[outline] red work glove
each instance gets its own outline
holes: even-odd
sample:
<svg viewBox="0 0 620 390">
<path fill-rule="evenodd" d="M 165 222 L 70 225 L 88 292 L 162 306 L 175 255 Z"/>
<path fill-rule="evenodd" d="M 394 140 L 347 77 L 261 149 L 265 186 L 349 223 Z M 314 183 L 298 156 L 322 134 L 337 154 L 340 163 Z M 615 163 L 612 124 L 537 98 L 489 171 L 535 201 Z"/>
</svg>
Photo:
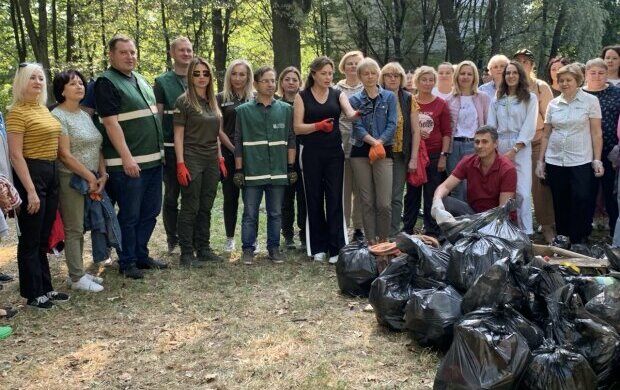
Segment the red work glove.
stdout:
<svg viewBox="0 0 620 390">
<path fill-rule="evenodd" d="M 227 167 L 226 169 L 225 161 L 224 157 L 219 157 L 219 169 L 220 173 L 223 178 L 227 178 L 228 174 Z"/>
<path fill-rule="evenodd" d="M 333 128 L 333 118 L 329 118 L 322 121 L 314 123 L 314 126 L 315 130 L 320 131 L 324 131 L 322 132 L 328 133 L 332 132 Z"/>
<path fill-rule="evenodd" d="M 191 181 L 191 176 L 184 162 L 178 162 L 177 165 L 177 179 L 180 185 L 187 187 Z"/>
</svg>

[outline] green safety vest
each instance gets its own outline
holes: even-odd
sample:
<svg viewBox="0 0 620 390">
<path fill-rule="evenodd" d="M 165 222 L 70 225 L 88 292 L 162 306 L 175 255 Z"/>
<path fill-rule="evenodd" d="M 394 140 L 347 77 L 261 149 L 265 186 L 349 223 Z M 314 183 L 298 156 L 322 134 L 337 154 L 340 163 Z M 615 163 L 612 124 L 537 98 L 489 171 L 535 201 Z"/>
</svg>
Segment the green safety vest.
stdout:
<svg viewBox="0 0 620 390">
<path fill-rule="evenodd" d="M 168 71 L 159 76 L 155 80 L 155 85 L 161 88 L 164 99 L 163 118 L 162 122 L 164 142 L 164 146 L 172 148 L 174 147 L 174 133 L 173 114 L 175 107 L 175 103 L 178 97 L 185 92 L 186 86 L 178 75 L 173 71 Z"/>
<path fill-rule="evenodd" d="M 112 69 L 108 69 L 100 76 L 111 81 L 121 96 L 120 112 L 117 117 L 123 132 L 126 143 L 134 159 L 143 170 L 161 165 L 163 153 L 163 144 L 162 129 L 153 91 L 150 85 L 142 76 L 135 72 L 132 73 L 136 77 L 138 88 L 134 85 L 124 76 Z M 110 141 L 101 118 L 99 118 L 98 126 L 103 136 L 102 150 L 106 165 L 110 171 L 123 171 L 122 161 L 119 154 Z"/>
<path fill-rule="evenodd" d="M 253 99 L 239 106 L 235 110 L 242 142 L 243 169 L 245 177 L 245 184 L 249 186 L 268 185 L 288 185 L 287 171 L 288 153 L 288 139 L 292 126 L 292 107 L 284 102 L 273 100 L 270 107 L 266 110 Z"/>
</svg>

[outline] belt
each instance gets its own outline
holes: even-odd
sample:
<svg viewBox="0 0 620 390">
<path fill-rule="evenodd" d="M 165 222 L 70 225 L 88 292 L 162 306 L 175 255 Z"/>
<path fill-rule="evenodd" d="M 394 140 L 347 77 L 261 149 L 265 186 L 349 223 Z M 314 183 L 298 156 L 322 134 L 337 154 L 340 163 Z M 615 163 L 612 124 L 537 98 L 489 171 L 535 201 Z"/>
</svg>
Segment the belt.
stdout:
<svg viewBox="0 0 620 390">
<path fill-rule="evenodd" d="M 455 142 L 456 141 L 465 142 L 473 142 L 474 140 L 474 138 L 462 137 L 454 137 Z"/>
</svg>

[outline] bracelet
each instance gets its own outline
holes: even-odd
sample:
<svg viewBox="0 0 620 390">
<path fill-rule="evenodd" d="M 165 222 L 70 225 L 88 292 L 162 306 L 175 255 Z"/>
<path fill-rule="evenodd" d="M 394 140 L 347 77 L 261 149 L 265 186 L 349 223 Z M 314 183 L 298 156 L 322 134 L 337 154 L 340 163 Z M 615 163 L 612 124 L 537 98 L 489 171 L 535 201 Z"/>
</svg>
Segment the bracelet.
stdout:
<svg viewBox="0 0 620 390">
<path fill-rule="evenodd" d="M 511 148 L 513 149 L 515 153 L 518 153 L 520 151 L 520 147 L 519 149 L 516 145 Z"/>
</svg>

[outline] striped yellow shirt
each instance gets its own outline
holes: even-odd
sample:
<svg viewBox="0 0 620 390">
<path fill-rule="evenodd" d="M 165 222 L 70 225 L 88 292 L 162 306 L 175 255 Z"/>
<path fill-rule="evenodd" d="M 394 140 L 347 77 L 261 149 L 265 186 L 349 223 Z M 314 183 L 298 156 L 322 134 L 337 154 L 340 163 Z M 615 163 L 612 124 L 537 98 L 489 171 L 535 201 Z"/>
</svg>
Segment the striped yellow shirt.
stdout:
<svg viewBox="0 0 620 390">
<path fill-rule="evenodd" d="M 23 156 L 26 158 L 48 160 L 55 160 L 57 157 L 59 136 L 61 132 L 61 125 L 58 121 L 49 111 L 46 107 L 34 102 L 21 102 L 15 104 L 8 113 L 6 119 L 6 128 L 8 133 L 19 133 L 23 134 Z"/>
</svg>

